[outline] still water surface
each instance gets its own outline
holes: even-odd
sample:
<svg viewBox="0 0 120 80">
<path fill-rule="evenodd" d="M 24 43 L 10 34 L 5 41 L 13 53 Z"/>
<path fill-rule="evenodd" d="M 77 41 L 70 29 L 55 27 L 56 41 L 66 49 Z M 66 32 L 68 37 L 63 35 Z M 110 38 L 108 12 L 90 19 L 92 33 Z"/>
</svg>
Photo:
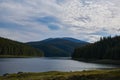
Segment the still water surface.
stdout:
<svg viewBox="0 0 120 80">
<path fill-rule="evenodd" d="M 7 73 L 11 73 L 24 72 L 39 72 L 54 71 L 80 71 L 85 70 L 100 69 L 106 69 L 107 67 L 107 69 L 111 68 L 109 69 L 113 68 L 117 68 L 119 66 L 111 65 L 100 64 L 88 63 L 78 61 L 72 60 L 69 58 L 0 58 L 0 75 Z"/>
</svg>

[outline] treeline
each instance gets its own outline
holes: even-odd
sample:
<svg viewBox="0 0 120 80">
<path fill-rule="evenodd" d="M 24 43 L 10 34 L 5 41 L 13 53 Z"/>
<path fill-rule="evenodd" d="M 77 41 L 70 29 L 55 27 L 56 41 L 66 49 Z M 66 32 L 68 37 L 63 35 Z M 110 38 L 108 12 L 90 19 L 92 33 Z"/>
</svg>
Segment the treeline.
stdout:
<svg viewBox="0 0 120 80">
<path fill-rule="evenodd" d="M 108 37 L 104 38 L 106 37 L 99 39 L 101 40 L 92 44 L 89 44 L 85 46 L 78 48 L 76 48 L 72 56 L 72 58 L 81 59 L 107 59 L 120 60 L 120 36 L 118 36 L 111 38 L 112 37 Z"/>
<path fill-rule="evenodd" d="M 26 45 L 26 44 L 11 40 L 0 37 L 0 56 L 8 56 L 6 55 L 15 56 L 43 56 L 43 52 L 30 46 Z"/>
</svg>

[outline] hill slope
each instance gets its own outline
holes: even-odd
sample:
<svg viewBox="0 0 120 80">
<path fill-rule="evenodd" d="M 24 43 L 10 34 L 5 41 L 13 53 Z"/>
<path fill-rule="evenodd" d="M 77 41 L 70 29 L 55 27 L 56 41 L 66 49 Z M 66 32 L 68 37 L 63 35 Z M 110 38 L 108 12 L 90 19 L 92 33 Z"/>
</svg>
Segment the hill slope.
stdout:
<svg viewBox="0 0 120 80">
<path fill-rule="evenodd" d="M 32 46 L 41 50 L 43 50 L 45 56 L 48 57 L 67 57 L 71 56 L 71 55 L 73 52 L 75 47 L 81 46 L 87 44 L 87 42 L 84 42 L 76 39 L 69 38 L 51 38 L 41 41 L 36 42 L 32 42 L 26 43 Z M 70 40 L 71 39 L 72 39 L 72 40 Z M 75 40 L 73 41 L 72 41 L 73 40 Z"/>
<path fill-rule="evenodd" d="M 14 41 L 0 37 L 0 56 L 19 56 L 17 57 L 22 56 L 43 56 L 43 52 L 37 49 L 33 48 L 32 47 L 22 43 L 15 41 Z"/>
<path fill-rule="evenodd" d="M 120 60 L 120 36 L 117 36 L 113 38 L 110 37 L 104 38 L 99 41 L 95 43 L 91 44 L 78 48 L 76 48 L 72 57 L 73 57 L 74 60 L 75 58 L 78 59 L 82 58 L 85 59 L 100 59 L 98 60 L 105 59 Z"/>
</svg>

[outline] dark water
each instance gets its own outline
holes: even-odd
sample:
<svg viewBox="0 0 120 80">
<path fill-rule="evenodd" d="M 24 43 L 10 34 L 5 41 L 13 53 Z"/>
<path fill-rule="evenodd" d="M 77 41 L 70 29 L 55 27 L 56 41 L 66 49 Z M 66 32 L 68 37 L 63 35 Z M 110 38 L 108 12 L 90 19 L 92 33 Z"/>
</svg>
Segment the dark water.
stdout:
<svg viewBox="0 0 120 80">
<path fill-rule="evenodd" d="M 69 58 L 0 58 L 0 75 L 7 73 L 11 73 L 24 72 L 39 72 L 54 71 L 80 71 L 85 70 L 100 69 L 117 68 L 117 66 L 113 65 L 96 64 L 91 63 L 87 63 L 78 61 L 72 60 Z"/>
</svg>

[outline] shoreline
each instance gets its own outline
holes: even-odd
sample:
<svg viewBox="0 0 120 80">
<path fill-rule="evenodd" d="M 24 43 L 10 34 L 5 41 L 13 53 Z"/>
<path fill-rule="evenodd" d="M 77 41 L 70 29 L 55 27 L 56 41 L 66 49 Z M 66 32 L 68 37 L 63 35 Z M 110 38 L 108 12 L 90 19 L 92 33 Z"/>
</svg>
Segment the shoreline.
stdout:
<svg viewBox="0 0 120 80">
<path fill-rule="evenodd" d="M 106 59 L 97 60 L 99 59 L 87 59 L 79 58 L 81 59 L 77 58 L 65 57 L 57 57 L 59 58 L 63 58 L 67 59 L 65 58 L 73 60 L 80 61 L 88 63 L 92 63 L 101 64 L 107 64 L 116 65 L 120 65 L 120 60 L 116 60 Z M 0 58 L 58 58 L 56 57 L 48 57 L 34 56 L 21 56 L 7 55 L 0 55 Z"/>
<path fill-rule="evenodd" d="M 8 55 L 0 55 L 0 58 L 44 58 L 40 56 L 20 56 Z"/>
<path fill-rule="evenodd" d="M 120 65 L 120 60 L 116 60 L 106 59 L 97 60 L 99 59 L 84 59 L 80 58 L 82 59 L 76 58 L 71 58 L 74 60 L 80 61 L 84 62 L 91 63 L 103 64 L 107 64 L 116 65 Z"/>
</svg>

